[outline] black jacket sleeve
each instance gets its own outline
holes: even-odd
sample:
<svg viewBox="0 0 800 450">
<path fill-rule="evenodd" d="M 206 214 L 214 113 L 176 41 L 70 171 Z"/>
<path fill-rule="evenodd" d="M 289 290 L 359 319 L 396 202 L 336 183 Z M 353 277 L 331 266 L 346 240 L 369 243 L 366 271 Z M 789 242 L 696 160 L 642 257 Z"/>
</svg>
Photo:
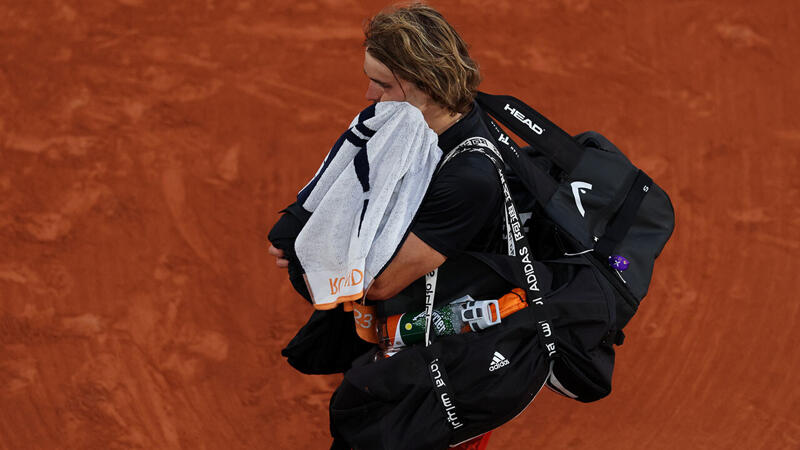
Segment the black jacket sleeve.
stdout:
<svg viewBox="0 0 800 450">
<path fill-rule="evenodd" d="M 311 302 L 311 297 L 303 277 L 304 271 L 296 255 L 295 248 L 295 242 L 298 235 L 309 218 L 311 214 L 296 203 L 294 203 L 281 211 L 283 215 L 269 232 L 268 237 L 269 241 L 277 248 L 284 251 L 284 256 L 289 262 L 288 270 L 289 278 L 295 290 L 308 301 Z"/>
</svg>

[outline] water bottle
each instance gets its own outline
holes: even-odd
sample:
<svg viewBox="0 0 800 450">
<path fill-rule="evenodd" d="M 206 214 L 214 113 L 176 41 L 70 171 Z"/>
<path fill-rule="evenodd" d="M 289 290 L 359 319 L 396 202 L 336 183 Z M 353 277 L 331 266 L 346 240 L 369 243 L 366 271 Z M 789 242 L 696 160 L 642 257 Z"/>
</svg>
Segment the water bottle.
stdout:
<svg viewBox="0 0 800 450">
<path fill-rule="evenodd" d="M 431 317 L 431 332 L 438 336 L 444 336 L 482 330 L 500 323 L 501 319 L 527 306 L 524 290 L 514 288 L 512 292 L 498 299 L 484 300 L 475 300 L 469 295 L 459 298 L 450 303 L 433 310 Z M 391 356 L 407 346 L 425 341 L 425 311 L 390 316 L 378 323 L 378 339 L 385 358 Z"/>
</svg>

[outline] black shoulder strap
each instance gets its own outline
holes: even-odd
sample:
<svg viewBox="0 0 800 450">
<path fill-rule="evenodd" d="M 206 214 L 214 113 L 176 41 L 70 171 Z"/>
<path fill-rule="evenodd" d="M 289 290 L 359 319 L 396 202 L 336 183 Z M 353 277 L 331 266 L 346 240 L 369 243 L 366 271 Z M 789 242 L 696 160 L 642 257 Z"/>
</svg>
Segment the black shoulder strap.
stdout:
<svg viewBox="0 0 800 450">
<path fill-rule="evenodd" d="M 606 260 L 625 237 L 636 219 L 637 214 L 645 196 L 652 187 L 653 183 L 652 179 L 643 171 L 639 170 L 622 204 L 614 216 L 608 223 L 604 234 L 599 240 L 595 246 L 595 252 Z"/>
<path fill-rule="evenodd" d="M 526 152 L 519 147 L 513 139 L 504 132 L 486 112 L 482 111 L 483 119 L 498 148 L 504 162 L 511 168 L 513 172 L 519 175 L 518 179 L 533 197 L 543 205 L 547 204 L 552 196 L 558 190 L 558 183 L 546 171 L 534 164 L 529 163 L 522 155 Z"/>
<path fill-rule="evenodd" d="M 520 137 L 526 142 L 552 159 L 555 164 L 567 173 L 571 173 L 583 154 L 584 149 L 567 133 L 531 107 L 514 97 L 510 96 L 491 95 L 483 92 L 478 92 L 476 99 L 481 108 Z M 508 136 L 500 136 L 500 143 L 507 143 Z"/>
<path fill-rule="evenodd" d="M 486 156 L 495 167 L 503 191 L 504 205 L 505 227 L 507 243 L 507 253 L 516 259 L 526 294 L 526 300 L 532 310 L 537 322 L 536 330 L 542 346 L 548 354 L 548 359 L 553 359 L 557 357 L 556 340 L 553 331 L 552 321 L 545 303 L 545 293 L 539 283 L 534 262 L 535 262 L 528 239 L 523 230 L 523 226 L 503 172 L 503 161 L 500 154 L 491 142 L 484 138 L 476 137 L 463 142 L 453 150 L 443 162 L 444 165 L 451 159 L 460 154 L 467 152 L 477 152 Z"/>
</svg>

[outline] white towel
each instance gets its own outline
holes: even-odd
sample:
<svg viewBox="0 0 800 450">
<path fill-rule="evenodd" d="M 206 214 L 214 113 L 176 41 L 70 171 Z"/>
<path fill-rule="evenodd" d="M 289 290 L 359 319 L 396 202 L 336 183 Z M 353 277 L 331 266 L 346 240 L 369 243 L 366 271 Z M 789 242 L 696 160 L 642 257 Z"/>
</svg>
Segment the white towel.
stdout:
<svg viewBox="0 0 800 450">
<path fill-rule="evenodd" d="M 295 246 L 297 256 L 306 273 L 305 278 L 316 309 L 329 309 L 341 302 L 359 299 L 378 273 L 392 258 L 405 235 L 423 198 L 441 155 L 437 136 L 427 125 L 419 109 L 404 102 L 380 102 L 366 109 L 357 117 L 331 150 L 315 176 L 298 195 L 298 202 L 312 214 L 297 238 Z"/>
</svg>

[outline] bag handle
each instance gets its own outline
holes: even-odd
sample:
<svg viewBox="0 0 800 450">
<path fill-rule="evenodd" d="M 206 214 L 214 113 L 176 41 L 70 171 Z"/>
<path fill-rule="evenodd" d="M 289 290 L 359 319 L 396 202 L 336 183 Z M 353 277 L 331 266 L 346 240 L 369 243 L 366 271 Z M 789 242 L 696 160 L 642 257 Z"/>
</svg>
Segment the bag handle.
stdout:
<svg viewBox="0 0 800 450">
<path fill-rule="evenodd" d="M 532 196 L 543 206 L 547 204 L 558 189 L 559 184 L 551 175 L 537 165 L 522 160 L 521 154 L 524 153 L 512 138 L 505 133 L 490 116 L 485 111 L 481 111 L 484 121 L 494 140 L 497 144 L 503 160 L 519 175 L 519 180 Z"/>
<path fill-rule="evenodd" d="M 556 165 L 567 173 L 571 173 L 577 165 L 585 150 L 567 133 L 533 108 L 513 96 L 503 95 L 493 95 L 482 92 L 478 92 L 476 100 L 480 106 L 498 121 L 509 128 L 526 142 L 552 159 Z M 507 145 L 508 136 L 502 136 L 498 137 L 494 136 L 499 143 Z"/>
</svg>

